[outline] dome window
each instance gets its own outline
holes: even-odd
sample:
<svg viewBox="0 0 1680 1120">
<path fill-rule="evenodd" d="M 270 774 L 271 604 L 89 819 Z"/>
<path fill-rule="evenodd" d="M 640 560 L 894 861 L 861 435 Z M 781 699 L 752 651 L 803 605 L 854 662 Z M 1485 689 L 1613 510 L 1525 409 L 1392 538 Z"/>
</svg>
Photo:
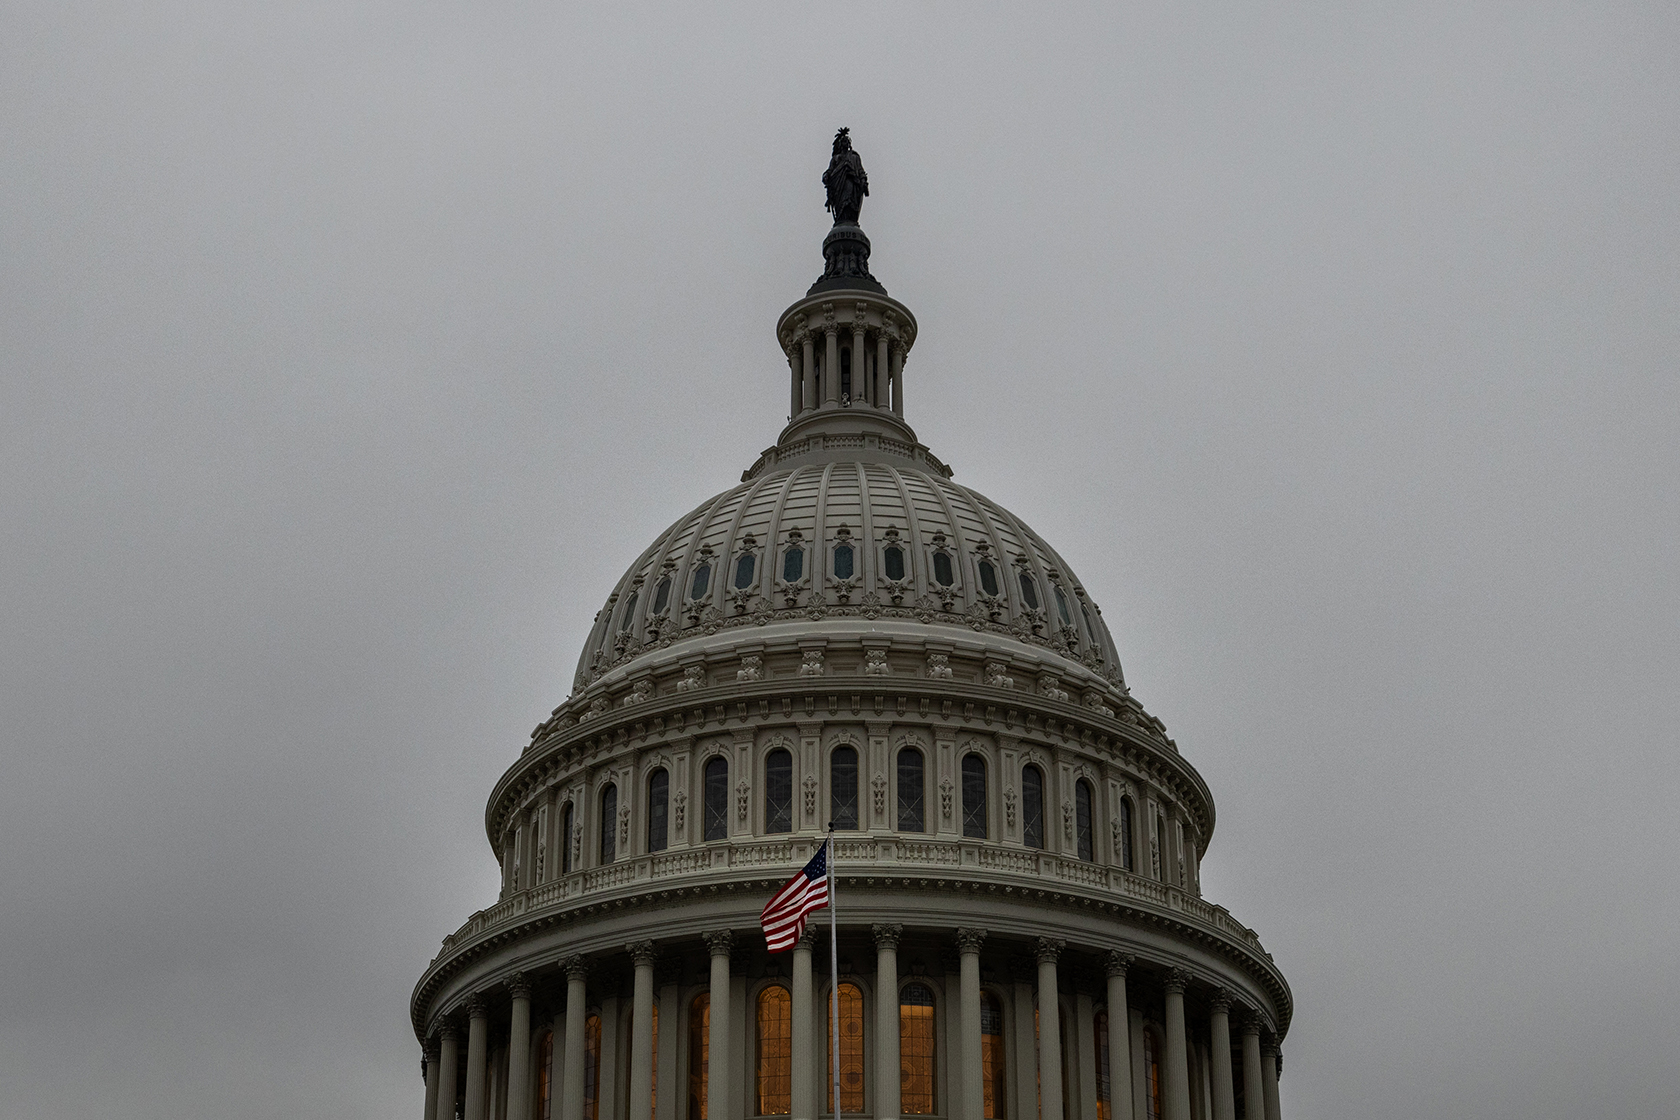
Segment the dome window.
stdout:
<svg viewBox="0 0 1680 1120">
<path fill-rule="evenodd" d="M 982 590 L 987 595 L 995 598 L 1001 594 L 995 566 L 990 560 L 983 559 L 978 562 L 977 567 Z"/>
<path fill-rule="evenodd" d="M 924 760 L 921 752 L 913 747 L 905 747 L 899 751 L 897 761 L 897 785 L 898 831 L 921 833 L 924 829 Z"/>
<path fill-rule="evenodd" d="M 1039 609 L 1039 602 L 1035 581 L 1029 572 L 1023 568 L 1019 574 L 1019 583 L 1023 602 L 1028 609 L 1033 610 Z"/>
<path fill-rule="evenodd" d="M 784 551 L 782 580 L 787 583 L 796 583 L 803 578 L 804 552 L 803 548 L 797 545 L 791 545 Z"/>
<path fill-rule="evenodd" d="M 697 566 L 693 576 L 689 598 L 693 600 L 701 600 L 705 597 L 709 589 L 709 583 L 711 575 L 711 564 L 707 562 Z"/>
<path fill-rule="evenodd" d="M 885 548 L 883 555 L 883 566 L 886 578 L 893 581 L 901 581 L 905 579 L 906 568 L 904 551 L 901 547 L 895 545 Z"/>
<path fill-rule="evenodd" d="M 950 555 L 944 551 L 933 553 L 932 562 L 934 578 L 939 585 L 947 588 L 953 586 L 955 582 L 954 570 Z"/>
<path fill-rule="evenodd" d="M 638 597 L 638 592 L 633 590 L 626 599 L 620 627 L 621 631 L 630 629 L 634 620 Z"/>
<path fill-rule="evenodd" d="M 1045 846 L 1044 821 L 1043 774 L 1036 766 L 1028 765 L 1022 770 L 1022 839 L 1025 846 L 1041 849 Z"/>
<path fill-rule="evenodd" d="M 648 781 L 648 806 L 647 845 L 649 853 L 665 850 L 668 845 L 669 773 L 662 767 L 652 773 Z"/>
<path fill-rule="evenodd" d="M 858 752 L 851 746 L 836 747 L 831 756 L 830 784 L 831 792 L 831 824 L 834 829 L 855 830 L 859 828 L 858 778 Z"/>
<path fill-rule="evenodd" d="M 833 575 L 836 580 L 847 580 L 853 578 L 855 553 L 853 547 L 848 544 L 838 544 L 833 551 Z"/>
<path fill-rule="evenodd" d="M 1073 623 L 1065 595 L 1060 585 L 1052 585 L 1059 618 L 1062 626 L 1071 627 Z"/>
<path fill-rule="evenodd" d="M 1076 807 L 1075 818 L 1077 851 L 1079 859 L 1090 862 L 1094 861 L 1094 840 L 1092 823 L 1093 809 L 1093 792 L 1091 784 L 1083 778 L 1076 781 Z"/>
<path fill-rule="evenodd" d="M 707 761 L 703 771 L 703 840 L 708 841 L 724 839 L 727 833 L 729 781 L 727 760 L 718 754 Z"/>
<path fill-rule="evenodd" d="M 600 825 L 599 862 L 603 865 L 613 863 L 616 857 L 617 813 L 617 792 L 615 784 L 608 784 L 600 795 Z"/>
<path fill-rule="evenodd" d="M 656 616 L 664 613 L 669 604 L 671 585 L 671 578 L 667 575 L 657 587 L 652 609 L 652 613 Z"/>
<path fill-rule="evenodd" d="M 986 839 L 988 834 L 987 825 L 987 782 L 985 761 L 979 754 L 969 753 L 963 757 L 961 766 L 962 788 L 963 835 L 968 838 Z"/>
<path fill-rule="evenodd" d="M 738 557 L 735 569 L 734 584 L 735 588 L 739 590 L 747 589 L 752 585 L 755 571 L 756 564 L 755 555 L 749 552 Z"/>
<path fill-rule="evenodd" d="M 790 751 L 779 748 L 770 752 L 765 762 L 765 832 L 770 833 L 787 833 L 792 831 L 793 805 L 792 761 Z"/>
</svg>

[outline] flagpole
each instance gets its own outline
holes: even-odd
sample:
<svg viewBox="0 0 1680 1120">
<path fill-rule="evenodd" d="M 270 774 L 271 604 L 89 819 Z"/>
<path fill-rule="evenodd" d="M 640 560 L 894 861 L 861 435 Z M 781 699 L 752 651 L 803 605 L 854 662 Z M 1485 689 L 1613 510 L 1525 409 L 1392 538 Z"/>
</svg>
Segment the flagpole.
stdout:
<svg viewBox="0 0 1680 1120">
<path fill-rule="evenodd" d="M 832 1027 L 832 1075 L 833 1113 L 836 1120 L 840 1120 L 841 1110 L 840 1073 L 840 1026 L 837 939 L 838 934 L 834 836 L 834 825 L 830 822 L 827 843 L 828 904 L 831 918 L 831 993 Z"/>
</svg>

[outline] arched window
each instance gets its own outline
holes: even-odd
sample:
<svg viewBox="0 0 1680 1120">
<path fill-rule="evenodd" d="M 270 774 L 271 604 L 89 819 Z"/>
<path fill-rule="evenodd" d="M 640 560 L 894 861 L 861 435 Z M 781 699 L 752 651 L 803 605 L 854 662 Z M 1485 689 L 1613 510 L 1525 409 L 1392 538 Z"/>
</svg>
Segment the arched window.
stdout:
<svg viewBox="0 0 1680 1120">
<path fill-rule="evenodd" d="M 665 612 L 669 604 L 671 585 L 671 578 L 666 576 L 657 587 L 652 609 L 652 614 L 657 616 Z"/>
<path fill-rule="evenodd" d="M 901 1113 L 908 1115 L 928 1115 L 936 1112 L 935 1099 L 934 996 L 927 984 L 912 982 L 901 988 L 900 998 Z"/>
<path fill-rule="evenodd" d="M 786 833 L 792 830 L 793 805 L 792 800 L 792 761 L 790 752 L 785 749 L 778 748 L 769 752 L 765 762 L 765 829 L 767 833 Z"/>
<path fill-rule="evenodd" d="M 1036 586 L 1036 582 L 1028 570 L 1022 568 L 1018 575 L 1019 584 L 1024 605 L 1030 610 L 1038 610 L 1039 602 Z"/>
<path fill-rule="evenodd" d="M 729 791 L 728 762 L 724 756 L 717 755 L 706 761 L 703 772 L 703 839 L 707 841 L 722 839 L 727 836 Z"/>
<path fill-rule="evenodd" d="M 983 1111 L 985 1120 L 1007 1120 L 1007 1099 L 1005 1081 L 1005 1041 L 1001 1002 L 995 994 L 985 990 L 981 996 L 980 1009 L 982 1044 Z"/>
<path fill-rule="evenodd" d="M 1084 779 L 1078 779 L 1075 788 L 1075 832 L 1078 858 L 1087 861 L 1094 861 L 1094 842 L 1092 826 L 1093 792 L 1090 783 Z"/>
<path fill-rule="evenodd" d="M 659 1005 L 656 999 L 652 1005 L 651 1026 L 652 1030 L 650 1072 L 650 1114 L 657 1116 L 658 1059 L 659 1049 Z"/>
<path fill-rule="evenodd" d="M 983 593 L 989 596 L 996 597 L 1000 594 L 1000 590 L 995 567 L 990 560 L 982 559 L 977 563 L 977 568 Z"/>
<path fill-rule="evenodd" d="M 1109 1042 L 1109 1021 L 1106 1007 L 1099 1007 L 1094 1013 L 1095 1060 L 1097 1107 L 1096 1120 L 1111 1120 L 1113 1115 Z"/>
<path fill-rule="evenodd" d="M 859 826 L 858 777 L 858 757 L 856 749 L 849 746 L 841 746 L 834 749 L 831 755 L 830 779 L 831 793 L 831 822 L 835 829 L 856 830 Z"/>
<path fill-rule="evenodd" d="M 692 1000 L 689 1016 L 688 1107 L 688 1120 L 707 1120 L 708 1088 L 709 1006 L 709 993 L 701 993 Z"/>
<path fill-rule="evenodd" d="M 664 850 L 668 844 L 669 775 L 666 769 L 662 767 L 653 771 L 648 780 L 647 809 L 647 848 L 650 853 Z"/>
<path fill-rule="evenodd" d="M 1121 850 L 1120 855 L 1122 867 L 1129 871 L 1135 871 L 1135 865 L 1133 841 L 1133 811 L 1131 798 L 1122 798 L 1120 805 L 1120 836 Z"/>
<path fill-rule="evenodd" d="M 1073 627 L 1072 618 L 1063 589 L 1059 584 L 1053 584 L 1053 590 L 1060 622 L 1063 627 Z"/>
<path fill-rule="evenodd" d="M 962 782 L 963 836 L 970 838 L 986 839 L 988 834 L 987 821 L 987 785 L 985 760 L 978 754 L 971 753 L 964 756 L 961 764 Z"/>
<path fill-rule="evenodd" d="M 756 559 L 754 553 L 748 552 L 739 557 L 735 566 L 734 585 L 736 589 L 741 590 L 748 588 L 752 585 L 756 564 Z"/>
<path fill-rule="evenodd" d="M 600 793 L 600 831 L 599 862 L 604 865 L 614 862 L 616 855 L 617 813 L 617 796 L 616 785 L 608 784 Z"/>
<path fill-rule="evenodd" d="M 620 631 L 627 631 L 633 626 L 638 597 L 638 591 L 632 590 L 625 601 L 625 606 L 621 618 Z"/>
<path fill-rule="evenodd" d="M 552 1075 L 553 1055 L 553 1031 L 545 1031 L 541 1037 L 537 1057 L 537 1083 L 533 1106 L 533 1120 L 551 1120 Z"/>
<path fill-rule="evenodd" d="M 783 555 L 783 569 L 782 578 L 785 583 L 796 583 L 803 578 L 803 548 L 796 544 L 788 546 Z"/>
<path fill-rule="evenodd" d="M 601 1021 L 598 1015 L 590 1014 L 585 1021 L 585 1061 L 583 1090 L 584 1096 L 584 1114 L 587 1120 L 599 1120 L 601 1037 Z"/>
<path fill-rule="evenodd" d="M 561 812 L 561 837 L 560 835 L 562 874 L 573 871 L 573 837 L 574 819 L 573 806 L 571 802 L 567 802 Z"/>
<path fill-rule="evenodd" d="M 1157 816 L 1155 830 L 1155 842 L 1152 857 L 1154 875 L 1159 880 L 1165 882 L 1167 878 L 1166 870 L 1167 864 L 1167 856 L 1164 817 Z"/>
<path fill-rule="evenodd" d="M 1044 845 L 1044 808 L 1042 772 L 1035 766 L 1029 764 L 1022 769 L 1022 839 L 1026 846 L 1043 849 Z"/>
<path fill-rule="evenodd" d="M 897 760 L 898 804 L 898 830 L 908 832 L 925 832 L 924 817 L 924 760 L 921 751 L 912 747 L 905 747 L 899 751 Z"/>
<path fill-rule="evenodd" d="M 1143 1036 L 1145 1091 L 1145 1120 L 1159 1120 L 1163 1119 L 1162 1051 L 1158 1038 L 1153 1029 L 1145 1029 Z"/>
<path fill-rule="evenodd" d="M 894 581 L 900 581 L 905 579 L 906 575 L 905 554 L 903 548 L 897 545 L 889 545 L 883 551 L 883 571 L 886 579 Z"/>
<path fill-rule="evenodd" d="M 940 585 L 948 588 L 955 584 L 954 569 L 950 556 L 947 552 L 940 551 L 933 554 L 932 560 L 934 579 Z"/>
<path fill-rule="evenodd" d="M 862 1112 L 864 1107 L 864 1034 L 862 993 L 856 984 L 844 981 L 839 985 L 840 1055 L 841 1112 Z M 826 1017 L 828 1043 L 826 1068 L 828 1072 L 826 1097 L 829 1111 L 834 1111 L 834 1005 L 832 991 Z"/>
<path fill-rule="evenodd" d="M 791 1113 L 791 998 L 787 989 L 773 984 L 762 991 L 757 1000 L 757 1116 L 784 1115 Z"/>
<path fill-rule="evenodd" d="M 700 600 L 705 598 L 709 589 L 709 582 L 711 574 L 711 562 L 702 562 L 694 571 L 691 583 L 689 598 L 693 600 Z"/>
<path fill-rule="evenodd" d="M 851 544 L 842 543 L 835 546 L 833 550 L 833 575 L 836 580 L 846 580 L 852 578 L 854 571 L 855 550 Z"/>
</svg>

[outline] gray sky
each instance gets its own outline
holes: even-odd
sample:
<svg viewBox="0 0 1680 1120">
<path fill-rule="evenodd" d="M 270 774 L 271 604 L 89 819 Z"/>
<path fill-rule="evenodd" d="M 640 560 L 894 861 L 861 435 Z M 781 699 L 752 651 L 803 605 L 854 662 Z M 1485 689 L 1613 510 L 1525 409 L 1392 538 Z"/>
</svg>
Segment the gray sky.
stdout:
<svg viewBox="0 0 1680 1120">
<path fill-rule="evenodd" d="M 1106 610 L 1134 689 L 1210 782 L 1220 813 L 1203 887 L 1265 937 L 1298 997 L 1282 1092 L 1290 1119 L 1671 1117 L 1680 1055 L 1680 751 L 1680 610 L 1680 10 L 1671 4 L 1171 5 L 1055 11 L 930 5 L 562 10 L 530 3 L 52 3 L 0 5 L 0 1117 L 412 1118 L 422 1098 L 405 1000 L 440 939 L 497 890 L 480 819 L 489 787 L 568 687 L 586 626 L 619 573 L 666 523 L 736 479 L 782 424 L 787 393 L 772 323 L 820 271 L 821 173 L 834 127 L 849 124 L 870 171 L 874 270 L 923 327 L 907 376 L 909 418 L 959 479 L 1015 510 L 1065 554 Z"/>
</svg>

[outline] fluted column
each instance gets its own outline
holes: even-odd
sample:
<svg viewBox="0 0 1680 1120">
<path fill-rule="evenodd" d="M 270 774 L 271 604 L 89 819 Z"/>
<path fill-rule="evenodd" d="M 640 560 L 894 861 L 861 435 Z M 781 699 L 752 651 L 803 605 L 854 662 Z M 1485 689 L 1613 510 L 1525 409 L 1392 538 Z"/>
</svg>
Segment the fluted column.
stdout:
<svg viewBox="0 0 1680 1120">
<path fill-rule="evenodd" d="M 874 390 L 872 403 L 879 409 L 890 408 L 889 338 L 885 330 L 877 332 L 876 347 L 876 358 Z"/>
<path fill-rule="evenodd" d="M 1233 1076 L 1230 1053 L 1229 1015 L 1231 993 L 1221 988 L 1212 998 L 1210 1014 L 1210 1035 L 1213 1120 L 1235 1120 Z"/>
<path fill-rule="evenodd" d="M 469 1001 L 467 1007 L 469 1019 L 467 1060 L 463 1115 L 464 1120 L 486 1120 L 487 1009 L 481 996 L 474 995 Z"/>
<path fill-rule="evenodd" d="M 1262 1021 L 1258 1013 L 1250 1012 L 1243 1019 L 1242 1030 L 1243 1074 L 1245 1114 L 1250 1120 L 1263 1120 L 1263 1106 L 1264 1092 L 1261 1071 L 1262 1061 L 1260 1039 Z"/>
<path fill-rule="evenodd" d="M 865 343 L 865 325 L 861 319 L 854 320 L 852 335 L 852 398 L 854 404 L 867 400 L 865 389 L 867 373 L 867 365 Z"/>
<path fill-rule="evenodd" d="M 814 1050 L 814 1015 L 813 963 L 814 933 L 808 926 L 794 945 L 791 984 L 791 1076 L 790 1083 L 792 1120 L 815 1120 L 818 1111 L 815 1078 L 819 1065 Z"/>
<path fill-rule="evenodd" d="M 904 413 L 903 367 L 905 358 L 904 344 L 895 342 L 891 345 L 890 378 L 892 389 L 892 411 L 902 419 Z"/>
<path fill-rule="evenodd" d="M 705 932 L 704 937 L 710 952 L 709 1026 L 708 1037 L 707 1117 L 723 1118 L 730 1116 L 729 1098 L 732 1064 L 729 1046 L 731 1017 L 730 1012 L 730 954 L 733 942 L 732 933 L 728 930 Z"/>
<path fill-rule="evenodd" d="M 809 330 L 802 332 L 800 340 L 801 356 L 802 410 L 816 409 L 818 403 L 818 396 L 813 335 Z"/>
<path fill-rule="evenodd" d="M 423 1048 L 424 1099 L 423 1120 L 436 1120 L 438 1089 L 438 1046 L 436 1041 L 428 1041 Z"/>
<path fill-rule="evenodd" d="M 585 1028 L 588 964 L 583 956 L 572 956 L 561 964 L 568 978 L 565 1025 L 563 1076 L 559 1088 L 561 1104 L 560 1120 L 583 1120 L 584 1100 Z"/>
<path fill-rule="evenodd" d="M 654 1040 L 653 1035 L 654 969 L 654 944 L 650 939 L 626 945 L 634 966 L 631 1021 L 632 1034 L 630 1059 L 629 1110 L 630 1120 L 652 1120 Z"/>
<path fill-rule="evenodd" d="M 822 374 L 824 397 L 824 407 L 829 408 L 838 407 L 839 389 L 839 333 L 837 328 L 830 326 L 825 331 L 826 344 Z"/>
<path fill-rule="evenodd" d="M 877 949 L 876 1003 L 876 1097 L 875 1120 L 894 1120 L 899 1115 L 901 1103 L 899 1005 L 896 953 L 903 927 L 899 924 L 878 923 L 871 926 Z"/>
<path fill-rule="evenodd" d="M 1134 956 L 1117 951 L 1110 951 L 1107 961 L 1107 976 L 1108 1050 L 1110 1074 L 1110 1099 L 1112 1120 L 1133 1120 L 1132 1059 L 1129 1037 L 1130 1016 L 1127 989 L 1127 975 Z"/>
<path fill-rule="evenodd" d="M 1265 1120 L 1281 1120 L 1281 1110 L 1278 1081 L 1280 1054 L 1275 1041 L 1268 1041 L 1261 1046 L 1261 1059 L 1260 1063 L 1265 1107 Z"/>
<path fill-rule="evenodd" d="M 531 1049 L 530 1036 L 531 987 L 524 973 L 515 972 L 507 982 L 512 1004 L 511 1008 L 508 1059 L 507 1116 L 523 1118 L 529 1114 L 530 1066 Z"/>
<path fill-rule="evenodd" d="M 1165 1049 L 1166 1069 L 1165 1120 L 1191 1120 L 1189 1104 L 1189 1078 L 1183 995 L 1189 978 L 1183 970 L 1174 968 L 1170 973 L 1165 984 Z"/>
<path fill-rule="evenodd" d="M 1063 1113 L 1063 1093 L 1057 961 L 1065 942 L 1059 939 L 1039 938 L 1035 947 L 1038 963 L 1039 1054 L 1040 1120 L 1061 1120 Z"/>
<path fill-rule="evenodd" d="M 435 1120 L 456 1120 L 457 1077 L 459 1056 L 457 1031 L 455 1027 L 447 1023 L 440 1028 L 439 1041 L 438 1083 Z"/>
<path fill-rule="evenodd" d="M 986 935 L 985 929 L 961 928 L 955 932 L 960 955 L 960 998 L 959 1002 L 960 1030 L 956 1032 L 959 1046 L 959 1059 L 957 1066 L 961 1080 L 957 1100 L 960 1109 L 956 1120 L 984 1120 L 983 1043 L 981 1022 L 980 950 Z"/>
</svg>

